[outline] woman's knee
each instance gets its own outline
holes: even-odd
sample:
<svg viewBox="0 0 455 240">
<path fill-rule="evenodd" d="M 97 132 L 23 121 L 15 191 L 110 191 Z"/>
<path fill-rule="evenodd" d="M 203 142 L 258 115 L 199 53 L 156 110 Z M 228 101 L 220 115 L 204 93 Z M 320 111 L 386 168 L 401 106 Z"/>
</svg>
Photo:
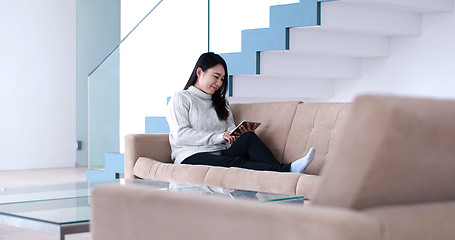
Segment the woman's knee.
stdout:
<svg viewBox="0 0 455 240">
<path fill-rule="evenodd" d="M 238 157 L 234 157 L 229 161 L 229 165 L 232 167 L 243 167 L 243 166 L 248 160 L 243 157 L 237 156 Z"/>
<path fill-rule="evenodd" d="M 250 132 L 246 132 L 241 135 L 240 138 L 249 138 L 247 139 L 253 138 L 257 138 L 257 134 L 256 136 L 255 132 L 249 131 Z"/>
</svg>

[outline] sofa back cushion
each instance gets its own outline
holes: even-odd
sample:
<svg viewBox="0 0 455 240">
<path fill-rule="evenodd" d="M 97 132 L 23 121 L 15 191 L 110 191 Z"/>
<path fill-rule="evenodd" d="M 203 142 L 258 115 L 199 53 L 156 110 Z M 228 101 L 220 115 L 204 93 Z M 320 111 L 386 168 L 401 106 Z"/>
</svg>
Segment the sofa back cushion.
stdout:
<svg viewBox="0 0 455 240">
<path fill-rule="evenodd" d="M 327 160 L 333 157 L 333 144 L 339 136 L 339 129 L 345 122 L 350 103 L 301 103 L 297 108 L 287 141 L 284 154 L 283 162 L 290 163 L 300 158 L 306 154 L 311 147 L 316 147 L 316 152 L 315 159 L 304 172 L 307 174 L 319 175 L 322 168 Z"/>
<path fill-rule="evenodd" d="M 345 126 L 342 130 L 337 146 L 331 159 L 327 163 L 322 172 L 322 178 L 314 197 L 313 204 L 318 204 L 361 209 L 382 205 L 414 203 L 451 200 L 455 200 L 455 150 L 455 101 L 384 96 L 363 96 L 356 99 L 351 109 Z"/>
<path fill-rule="evenodd" d="M 230 108 L 233 114 L 236 125 L 243 120 L 245 120 L 261 122 L 263 124 L 255 131 L 259 137 L 270 149 L 278 161 L 282 162 L 287 137 L 295 114 L 296 109 L 300 102 L 298 101 L 293 101 L 289 102 L 280 102 L 258 103 L 230 104 Z"/>
</svg>

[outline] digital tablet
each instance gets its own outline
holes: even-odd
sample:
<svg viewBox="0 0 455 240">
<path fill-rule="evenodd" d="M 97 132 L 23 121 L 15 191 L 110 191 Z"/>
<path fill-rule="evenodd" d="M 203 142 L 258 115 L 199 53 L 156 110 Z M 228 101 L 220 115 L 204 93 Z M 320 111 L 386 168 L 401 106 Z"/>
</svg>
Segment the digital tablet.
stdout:
<svg viewBox="0 0 455 240">
<path fill-rule="evenodd" d="M 241 134 L 240 127 L 243 126 L 246 128 L 248 123 L 251 126 L 253 126 L 254 123 L 256 127 L 254 130 L 256 130 L 261 124 L 260 122 L 256 122 L 243 120 L 242 122 L 238 124 L 234 130 L 230 133 L 230 136 L 240 136 Z"/>
</svg>

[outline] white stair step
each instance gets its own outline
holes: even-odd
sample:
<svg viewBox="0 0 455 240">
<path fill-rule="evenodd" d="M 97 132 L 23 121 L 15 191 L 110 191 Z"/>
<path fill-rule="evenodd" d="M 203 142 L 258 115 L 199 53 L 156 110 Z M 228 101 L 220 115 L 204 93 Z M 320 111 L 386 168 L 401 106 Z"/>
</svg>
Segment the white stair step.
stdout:
<svg viewBox="0 0 455 240">
<path fill-rule="evenodd" d="M 333 96 L 333 89 L 334 83 L 332 79 L 320 79 L 296 78 L 277 76 L 247 75 L 237 75 L 233 77 L 233 95 L 236 98 L 240 98 L 247 99 L 254 98 L 257 100 L 268 100 L 273 99 L 278 100 L 294 100 L 298 99 L 302 100 L 306 98 L 327 98 Z"/>
<path fill-rule="evenodd" d="M 252 103 L 269 102 L 288 101 L 301 101 L 305 102 L 309 99 L 313 99 L 315 98 L 295 97 L 269 97 L 271 96 L 265 97 L 237 97 L 233 96 L 235 97 L 229 97 L 227 98 L 229 103 L 231 104 L 246 103 Z"/>
<path fill-rule="evenodd" d="M 454 0 L 340 0 L 343 2 L 349 2 L 373 6 L 387 7 L 402 11 L 407 11 L 424 13 L 441 12 L 448 12 L 453 11 L 454 5 Z"/>
<path fill-rule="evenodd" d="M 341 32 L 327 30 L 320 26 L 311 26 L 309 27 L 299 27 L 290 29 L 290 51 L 301 52 L 316 54 L 326 54 L 336 56 L 361 57 L 382 57 L 389 56 L 390 52 L 390 37 L 372 35 Z"/>
<path fill-rule="evenodd" d="M 363 4 L 358 4 L 350 2 L 336 1 L 321 2 L 321 26 L 327 29 L 353 32 L 357 32 L 388 36 L 402 36 L 419 35 L 421 32 L 421 13 L 407 12 L 379 7 L 374 7 Z"/>
<path fill-rule="evenodd" d="M 307 78 L 356 78 L 360 77 L 361 65 L 361 60 L 358 58 L 333 56 L 313 55 L 289 51 L 268 51 L 260 53 L 260 74 L 264 76 L 281 76 Z"/>
</svg>

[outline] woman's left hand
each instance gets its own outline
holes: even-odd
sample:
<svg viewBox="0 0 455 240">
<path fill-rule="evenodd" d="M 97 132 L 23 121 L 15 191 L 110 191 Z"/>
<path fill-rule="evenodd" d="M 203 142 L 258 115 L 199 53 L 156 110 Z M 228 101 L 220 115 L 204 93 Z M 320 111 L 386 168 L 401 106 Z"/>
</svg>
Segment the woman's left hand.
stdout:
<svg viewBox="0 0 455 240">
<path fill-rule="evenodd" d="M 230 132 L 225 132 L 223 136 L 223 137 L 231 146 L 237 139 L 237 137 L 235 136 L 230 136 Z"/>
<path fill-rule="evenodd" d="M 244 124 L 246 125 L 246 127 L 242 125 L 241 127 L 240 125 L 240 130 L 241 134 L 240 135 L 247 132 L 254 132 L 257 127 L 256 123 L 252 124 L 248 123 Z"/>
</svg>

